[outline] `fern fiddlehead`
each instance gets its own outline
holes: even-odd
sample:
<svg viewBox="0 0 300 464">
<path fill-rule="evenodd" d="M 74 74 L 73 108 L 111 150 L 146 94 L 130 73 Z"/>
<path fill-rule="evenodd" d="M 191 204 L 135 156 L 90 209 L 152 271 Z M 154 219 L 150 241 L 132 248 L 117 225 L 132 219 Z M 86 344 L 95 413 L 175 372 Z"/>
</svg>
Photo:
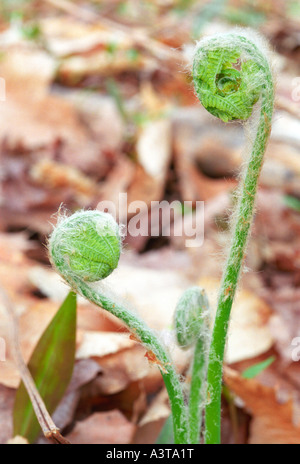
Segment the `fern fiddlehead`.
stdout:
<svg viewBox="0 0 300 464">
<path fill-rule="evenodd" d="M 166 349 L 151 329 L 134 313 L 123 305 L 115 301 L 114 297 L 109 295 L 95 283 L 105 278 L 117 267 L 121 250 L 121 239 L 118 226 L 111 215 L 97 211 L 80 211 L 69 217 L 65 217 L 60 219 L 49 240 L 49 251 L 50 259 L 54 267 L 71 287 L 76 292 L 96 305 L 106 310 L 121 320 L 129 328 L 135 340 L 140 341 L 151 354 L 161 371 L 169 396 L 172 412 L 174 432 L 174 439 L 176 443 L 189 443 L 188 432 L 187 413 L 180 381 Z"/>
<path fill-rule="evenodd" d="M 177 305 L 175 312 L 175 331 L 178 344 L 184 349 L 193 346 L 194 350 L 191 372 L 191 382 L 189 396 L 189 418 L 190 440 L 190 444 L 198 444 L 200 439 L 202 424 L 203 409 L 205 405 L 207 359 L 210 340 L 210 311 L 209 302 L 206 295 L 205 290 L 198 287 L 192 287 L 184 292 Z"/>
<path fill-rule="evenodd" d="M 202 104 L 210 113 L 226 122 L 238 119 L 251 121 L 251 149 L 239 191 L 237 211 L 233 228 L 233 236 L 228 257 L 223 274 L 209 356 L 207 379 L 206 433 L 206 444 L 220 444 L 221 402 L 223 360 L 231 309 L 238 284 L 254 212 L 257 187 L 264 156 L 270 133 L 274 104 L 274 81 L 266 47 L 259 37 L 254 33 L 248 31 L 238 30 L 235 32 L 204 39 L 199 43 L 194 57 L 193 70 L 194 83 L 197 95 Z M 257 103 L 258 109 L 253 114 L 253 106 Z"/>
</svg>

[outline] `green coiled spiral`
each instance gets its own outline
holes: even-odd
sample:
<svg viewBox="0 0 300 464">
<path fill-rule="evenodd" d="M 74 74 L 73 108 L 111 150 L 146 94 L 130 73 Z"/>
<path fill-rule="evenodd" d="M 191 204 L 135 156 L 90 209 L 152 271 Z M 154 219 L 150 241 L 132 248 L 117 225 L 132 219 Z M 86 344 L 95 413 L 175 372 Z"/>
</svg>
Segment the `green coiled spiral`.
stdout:
<svg viewBox="0 0 300 464">
<path fill-rule="evenodd" d="M 197 287 L 193 287 L 186 290 L 181 297 L 177 304 L 175 312 L 175 330 L 178 343 L 182 348 L 186 349 L 196 343 L 198 339 L 203 337 L 207 332 L 207 328 L 205 323 L 205 319 L 209 310 L 209 303 L 204 289 Z"/>
<path fill-rule="evenodd" d="M 79 277 L 83 280 L 89 282 L 93 282 L 101 280 L 109 276 L 118 265 L 121 251 L 121 239 L 118 225 L 114 220 L 111 215 L 98 211 L 79 211 L 71 216 L 60 219 L 58 226 L 54 230 L 49 241 L 50 256 L 57 269 L 63 276 L 67 275 Z"/>
<path fill-rule="evenodd" d="M 251 115 L 255 104 L 260 98 L 262 87 L 271 84 L 271 75 L 266 76 L 266 72 L 269 68 L 262 56 L 256 52 L 256 45 L 243 36 L 230 33 L 202 40 L 199 44 L 196 51 L 193 64 L 193 76 L 196 93 L 203 106 L 212 114 L 225 122 L 233 120 L 247 120 Z"/>
</svg>

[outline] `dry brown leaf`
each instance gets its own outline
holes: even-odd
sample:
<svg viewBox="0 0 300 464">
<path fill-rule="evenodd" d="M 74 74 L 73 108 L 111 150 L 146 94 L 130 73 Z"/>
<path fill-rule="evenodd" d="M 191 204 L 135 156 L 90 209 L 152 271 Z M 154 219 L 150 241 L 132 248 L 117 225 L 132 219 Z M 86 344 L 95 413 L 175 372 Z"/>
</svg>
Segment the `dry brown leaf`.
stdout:
<svg viewBox="0 0 300 464">
<path fill-rule="evenodd" d="M 137 165 L 133 178 L 132 182 L 128 189 L 128 204 L 137 200 L 143 202 L 148 206 L 151 204 L 151 201 L 161 201 L 164 191 L 164 183 L 165 179 L 157 178 L 159 179 L 153 179 L 153 177 L 146 173 L 142 166 Z M 145 207 L 145 213 L 148 212 Z M 136 212 L 134 211 L 132 214 Z"/>
<path fill-rule="evenodd" d="M 100 190 L 99 201 L 109 202 L 113 203 L 116 209 L 116 218 L 120 223 L 124 223 L 127 216 L 127 205 L 122 206 L 121 202 L 119 200 L 119 193 L 126 193 L 135 176 L 135 164 L 128 158 L 124 155 L 120 155 L 117 159 L 114 167 L 106 178 L 105 182 L 101 185 Z"/>
<path fill-rule="evenodd" d="M 300 444 L 300 427 L 296 420 L 296 410 L 293 398 L 284 403 L 280 402 L 276 394 L 276 389 L 264 386 L 256 380 L 248 380 L 241 377 L 237 372 L 227 368 L 225 371 L 225 381 L 227 385 L 245 404 L 245 408 L 250 411 L 253 417 L 251 425 L 249 442 L 252 444 Z"/>
<path fill-rule="evenodd" d="M 150 118 L 154 120 L 161 117 L 162 114 L 167 113 L 170 109 L 170 104 L 168 100 L 154 90 L 153 86 L 149 81 L 141 82 L 140 99 L 142 105 L 145 109 Z"/>
<path fill-rule="evenodd" d="M 31 76 L 25 79 L 22 73 L 23 66 L 14 63 L 14 53 L 10 52 L 1 64 L 0 71 L 7 84 L 7 98 L 0 115 L 1 128 L 0 135 L 1 139 L 5 139 L 7 147 L 14 149 L 21 146 L 28 150 L 37 150 L 43 147 L 50 147 L 55 141 L 60 140 L 62 144 L 60 155 L 61 160 L 69 163 L 86 170 L 88 165 L 97 166 L 100 173 L 105 165 L 104 157 L 99 156 L 100 146 L 90 140 L 88 131 L 84 125 L 80 123 L 78 115 L 70 103 L 59 96 L 49 95 L 45 84 L 40 93 L 31 82 Z M 83 151 L 85 153 L 84 164 L 82 156 Z M 22 81 L 22 87 L 18 84 Z"/>
<path fill-rule="evenodd" d="M 99 94 L 95 92 L 84 92 L 73 90 L 64 94 L 64 98 L 70 102 L 79 116 L 80 120 L 88 129 L 90 138 L 99 142 L 101 151 L 108 154 L 109 162 L 117 162 L 119 158 L 119 153 L 122 149 L 126 132 L 126 127 L 115 101 L 113 97 L 106 95 Z"/>
<path fill-rule="evenodd" d="M 117 45 L 121 49 L 127 49 L 131 46 L 131 42 L 127 40 L 122 36 L 118 35 L 116 31 L 109 30 L 106 28 L 92 25 L 76 20 L 70 16 L 66 15 L 62 16 L 43 18 L 40 22 L 40 26 L 46 40 L 49 50 L 56 56 L 60 58 L 65 56 L 69 56 L 73 54 L 79 54 L 88 52 L 100 47 L 106 48 L 113 43 Z"/>
<path fill-rule="evenodd" d="M 76 168 L 59 163 L 52 160 L 48 160 L 44 159 L 39 161 L 31 167 L 30 174 L 32 178 L 37 184 L 42 185 L 54 190 L 59 189 L 73 189 L 75 192 L 75 197 L 78 195 L 80 199 L 84 198 L 89 199 L 97 193 L 97 184 L 91 179 L 83 174 Z"/>
<path fill-rule="evenodd" d="M 150 444 L 156 442 L 156 440 L 166 419 L 170 416 L 170 410 L 167 392 L 164 388 L 155 398 L 150 405 L 149 409 L 146 412 L 138 424 L 138 428 L 134 440 L 134 444 Z"/>
<path fill-rule="evenodd" d="M 148 410 L 139 423 L 139 428 L 153 422 L 168 418 L 171 412 L 168 400 L 168 395 L 166 390 L 162 390 L 156 397 L 150 406 Z"/>
<path fill-rule="evenodd" d="M 170 163 L 171 155 L 171 125 L 169 120 L 165 119 L 154 121 L 148 124 L 144 127 L 139 135 L 137 142 L 137 149 L 138 161 L 143 167 L 146 173 L 152 177 L 157 182 L 165 182 L 168 168 Z"/>
<path fill-rule="evenodd" d="M 79 330 L 79 335 L 80 343 L 77 349 L 76 356 L 77 359 L 101 358 L 110 354 L 118 352 L 125 349 L 130 348 L 136 343 L 129 339 L 128 334 L 117 333 L 109 332 L 101 332 L 89 331 L 82 334 Z"/>
<path fill-rule="evenodd" d="M 27 43 L 23 42 L 17 46 L 8 46 L 6 57 L 5 53 L 0 65 L 1 71 L 1 76 L 6 78 L 6 89 L 9 97 L 12 93 L 16 99 L 20 99 L 20 103 L 31 97 L 34 103 L 45 96 L 55 74 L 55 60 L 47 53 Z M 5 106 L 9 103 L 7 98 Z M 25 89 L 28 91 L 28 95 L 26 95 Z"/>
<path fill-rule="evenodd" d="M 120 50 L 112 54 L 105 50 L 100 53 L 98 49 L 95 54 L 84 56 L 74 56 L 64 59 L 58 71 L 60 80 L 65 83 L 72 83 L 77 82 L 87 76 L 99 75 L 104 76 L 109 76 L 113 74 L 119 74 L 125 71 L 139 71 L 143 70 L 152 71 L 156 66 L 156 61 L 139 54 L 136 59 L 132 59 L 127 51 Z"/>
<path fill-rule="evenodd" d="M 53 54 L 61 60 L 61 65 L 58 70 L 60 78 L 65 81 L 70 82 L 88 75 L 98 74 L 110 75 L 116 72 L 118 73 L 123 71 L 144 69 L 146 67 L 151 68 L 155 65 L 155 61 L 145 57 L 140 54 L 133 60 L 128 52 L 135 46 L 131 36 L 120 33 L 116 30 L 109 29 L 100 25 L 96 25 L 86 24 L 73 18 L 66 16 L 61 17 L 44 19 L 41 23 L 42 30 L 45 35 L 47 45 Z M 110 50 L 112 43 L 115 48 L 113 54 Z"/>
<path fill-rule="evenodd" d="M 73 444 L 129 444 L 132 440 L 136 429 L 135 425 L 130 422 L 117 410 L 107 412 L 95 413 L 83 421 L 77 423 L 71 433 L 66 438 Z"/>
<path fill-rule="evenodd" d="M 101 365 L 102 373 L 93 383 L 91 387 L 94 395 L 113 395 L 121 392 L 128 388 L 134 382 L 140 382 L 147 394 L 153 394 L 162 384 L 162 378 L 160 372 L 157 367 L 150 364 L 145 357 L 145 348 L 140 345 L 136 344 L 133 348 L 109 355 L 103 358 L 99 359 L 99 364 Z"/>
</svg>

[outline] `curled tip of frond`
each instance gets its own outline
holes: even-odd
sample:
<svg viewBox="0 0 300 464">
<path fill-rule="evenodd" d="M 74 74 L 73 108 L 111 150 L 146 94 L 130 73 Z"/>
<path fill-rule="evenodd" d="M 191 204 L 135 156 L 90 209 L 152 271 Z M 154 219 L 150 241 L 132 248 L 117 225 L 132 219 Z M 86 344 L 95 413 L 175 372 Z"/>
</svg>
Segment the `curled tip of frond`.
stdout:
<svg viewBox="0 0 300 464">
<path fill-rule="evenodd" d="M 192 287 L 185 291 L 178 302 L 175 312 L 175 330 L 178 343 L 182 348 L 188 348 L 194 344 L 199 338 L 207 335 L 208 329 L 209 307 L 209 302 L 205 290 L 198 287 Z"/>
<path fill-rule="evenodd" d="M 247 120 L 251 115 L 255 104 L 263 93 L 273 93 L 273 79 L 269 56 L 269 50 L 262 38 L 255 32 L 248 29 L 237 29 L 231 33 L 220 34 L 202 39 L 197 45 L 193 63 L 193 75 L 196 92 L 199 99 L 205 108 L 212 114 L 225 122 L 233 120 Z"/>
<path fill-rule="evenodd" d="M 59 216 L 57 225 L 54 229 L 49 240 L 49 252 L 51 260 L 61 275 L 66 278 L 76 277 L 84 280 L 90 282 L 101 280 L 109 276 L 118 265 L 121 251 L 121 237 L 119 226 L 110 214 L 95 210 L 93 211 L 80 211 L 70 216 L 64 214 Z"/>
</svg>

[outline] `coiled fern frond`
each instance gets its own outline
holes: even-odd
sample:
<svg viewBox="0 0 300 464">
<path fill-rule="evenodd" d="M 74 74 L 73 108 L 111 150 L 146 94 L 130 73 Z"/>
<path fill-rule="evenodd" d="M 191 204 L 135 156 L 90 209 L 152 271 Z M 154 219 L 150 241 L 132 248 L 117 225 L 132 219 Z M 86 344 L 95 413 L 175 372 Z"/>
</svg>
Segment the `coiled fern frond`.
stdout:
<svg viewBox="0 0 300 464">
<path fill-rule="evenodd" d="M 267 60 L 259 49 L 259 45 L 252 41 L 246 36 L 237 31 L 236 33 L 229 33 L 202 40 L 198 45 L 193 64 L 193 75 L 196 92 L 199 99 L 205 108 L 212 114 L 225 122 L 238 119 L 247 120 L 251 115 L 255 104 L 259 99 L 262 93 L 269 93 L 273 88 L 273 82 L 272 73 Z"/>
</svg>

